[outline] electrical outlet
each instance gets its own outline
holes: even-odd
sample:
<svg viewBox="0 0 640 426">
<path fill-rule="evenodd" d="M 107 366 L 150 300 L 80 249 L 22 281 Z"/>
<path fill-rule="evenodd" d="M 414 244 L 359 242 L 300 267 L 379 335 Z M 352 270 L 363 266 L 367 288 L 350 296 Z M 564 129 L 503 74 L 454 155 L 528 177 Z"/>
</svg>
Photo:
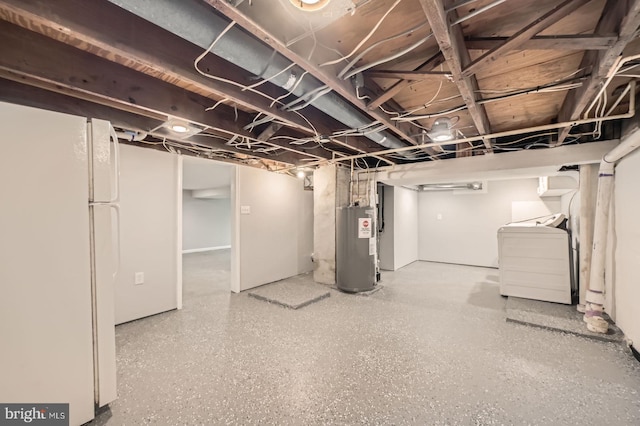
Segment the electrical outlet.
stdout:
<svg viewBox="0 0 640 426">
<path fill-rule="evenodd" d="M 134 285 L 140 285 L 144 283 L 144 272 L 136 272 L 135 275 L 134 281 Z"/>
</svg>

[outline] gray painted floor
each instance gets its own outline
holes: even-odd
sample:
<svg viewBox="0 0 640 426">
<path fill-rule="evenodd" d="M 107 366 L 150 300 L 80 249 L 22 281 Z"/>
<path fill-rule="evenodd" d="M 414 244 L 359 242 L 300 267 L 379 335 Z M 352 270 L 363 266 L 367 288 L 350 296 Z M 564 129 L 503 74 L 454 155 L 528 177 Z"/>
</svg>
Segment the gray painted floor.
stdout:
<svg viewBox="0 0 640 426">
<path fill-rule="evenodd" d="M 491 425 L 495 424 L 536 425 L 586 424 L 640 425 L 640 364 L 619 344 L 505 322 L 505 299 L 498 295 L 497 270 L 421 262 L 416 262 L 394 273 L 383 273 L 383 289 L 367 297 L 357 297 L 332 290 L 330 297 L 295 311 L 243 295 L 231 295 L 227 290 L 229 273 L 221 268 L 228 263 L 228 253 L 218 252 L 184 256 L 184 309 L 160 315 L 117 327 L 119 398 L 93 424 L 125 425 L 144 424 L 172 425 L 217 424 L 350 424 Z"/>
</svg>

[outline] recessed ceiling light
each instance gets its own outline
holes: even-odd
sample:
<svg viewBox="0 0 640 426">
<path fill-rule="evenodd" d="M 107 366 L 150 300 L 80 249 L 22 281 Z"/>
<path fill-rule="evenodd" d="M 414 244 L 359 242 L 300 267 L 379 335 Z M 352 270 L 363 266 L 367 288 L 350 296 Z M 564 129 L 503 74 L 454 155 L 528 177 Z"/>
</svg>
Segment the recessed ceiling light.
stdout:
<svg viewBox="0 0 640 426">
<path fill-rule="evenodd" d="M 320 10 L 328 4 L 330 0 L 289 0 L 296 8 L 306 11 L 313 11 Z"/>
<path fill-rule="evenodd" d="M 172 130 L 179 133 L 185 133 L 189 130 L 187 126 L 179 124 L 175 124 L 171 126 L 171 130 Z"/>
<path fill-rule="evenodd" d="M 188 121 L 183 119 L 177 118 L 171 118 L 160 125 L 158 129 L 162 128 L 168 137 L 170 137 L 182 139 L 190 137 L 199 133 L 203 131 L 203 128 Z"/>
</svg>

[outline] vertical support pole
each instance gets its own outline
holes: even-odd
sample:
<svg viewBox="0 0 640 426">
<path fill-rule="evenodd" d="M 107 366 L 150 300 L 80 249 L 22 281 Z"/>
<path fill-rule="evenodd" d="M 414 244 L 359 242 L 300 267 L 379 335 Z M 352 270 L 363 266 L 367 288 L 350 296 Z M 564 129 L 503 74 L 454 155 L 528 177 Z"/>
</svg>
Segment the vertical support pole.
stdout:
<svg viewBox="0 0 640 426">
<path fill-rule="evenodd" d="M 584 312 L 586 300 L 586 292 L 589 286 L 589 280 L 592 251 L 596 201 L 598 168 L 597 164 L 580 165 L 579 178 L 580 205 L 579 240 L 579 303 L 577 308 L 580 312 Z"/>
</svg>

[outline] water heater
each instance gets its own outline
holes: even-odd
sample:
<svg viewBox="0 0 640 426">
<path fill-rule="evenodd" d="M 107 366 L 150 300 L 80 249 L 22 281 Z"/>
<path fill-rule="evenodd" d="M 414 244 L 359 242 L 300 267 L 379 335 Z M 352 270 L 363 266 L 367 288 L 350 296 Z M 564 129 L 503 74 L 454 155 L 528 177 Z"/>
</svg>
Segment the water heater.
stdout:
<svg viewBox="0 0 640 426">
<path fill-rule="evenodd" d="M 337 271 L 337 287 L 342 291 L 354 293 L 372 290 L 376 284 L 376 240 L 375 209 L 371 207 L 344 207 L 337 209 L 336 215 L 337 219 L 336 251 Z"/>
</svg>

